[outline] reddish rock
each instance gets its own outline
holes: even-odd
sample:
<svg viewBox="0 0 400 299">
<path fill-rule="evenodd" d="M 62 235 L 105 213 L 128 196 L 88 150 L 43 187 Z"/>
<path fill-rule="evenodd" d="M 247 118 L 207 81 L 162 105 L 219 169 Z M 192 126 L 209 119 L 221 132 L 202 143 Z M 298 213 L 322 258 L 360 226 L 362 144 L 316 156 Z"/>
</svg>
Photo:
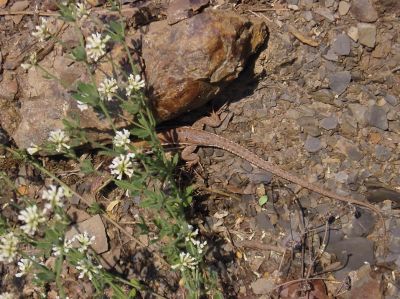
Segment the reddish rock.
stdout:
<svg viewBox="0 0 400 299">
<path fill-rule="evenodd" d="M 182 20 L 189 18 L 198 13 L 201 9 L 205 7 L 209 4 L 209 0 L 174 0 L 170 2 L 167 12 L 167 16 L 168 24 L 174 24 Z"/>
<path fill-rule="evenodd" d="M 209 10 L 171 26 L 165 21 L 158 22 L 150 24 L 148 33 L 144 36 L 142 53 L 146 66 L 146 76 L 149 92 L 149 96 L 152 101 L 157 119 L 161 121 L 171 119 L 181 114 L 201 106 L 215 96 L 219 90 L 235 79 L 243 69 L 248 59 L 263 43 L 267 35 L 267 26 L 263 23 L 254 23 L 248 19 L 231 12 L 213 11 Z"/>
</svg>

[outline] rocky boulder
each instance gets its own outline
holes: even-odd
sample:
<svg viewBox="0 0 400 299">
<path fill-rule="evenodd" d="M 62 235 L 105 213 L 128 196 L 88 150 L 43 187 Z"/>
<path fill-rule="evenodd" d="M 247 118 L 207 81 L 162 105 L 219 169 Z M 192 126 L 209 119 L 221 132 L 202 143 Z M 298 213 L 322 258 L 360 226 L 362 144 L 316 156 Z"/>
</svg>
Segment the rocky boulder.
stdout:
<svg viewBox="0 0 400 299">
<path fill-rule="evenodd" d="M 145 72 L 149 90 L 149 96 L 153 104 L 157 119 L 161 121 L 171 119 L 181 114 L 197 108 L 207 102 L 229 83 L 235 79 L 244 68 L 248 59 L 264 42 L 267 35 L 267 26 L 263 23 L 253 22 L 232 12 L 228 12 L 208 10 L 171 26 L 165 21 L 161 21 L 150 24 L 148 33 L 144 36 L 142 53 L 146 66 Z"/>
</svg>

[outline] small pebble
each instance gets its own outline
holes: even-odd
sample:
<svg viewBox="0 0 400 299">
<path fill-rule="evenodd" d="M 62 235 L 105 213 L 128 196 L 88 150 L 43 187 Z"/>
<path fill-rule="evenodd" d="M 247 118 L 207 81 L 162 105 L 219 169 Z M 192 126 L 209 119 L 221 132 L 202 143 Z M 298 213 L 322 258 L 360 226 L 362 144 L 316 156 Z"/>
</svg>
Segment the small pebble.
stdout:
<svg viewBox="0 0 400 299">
<path fill-rule="evenodd" d="M 351 4 L 350 12 L 358 21 L 363 22 L 375 22 L 378 18 L 378 14 L 370 0 L 353 0 Z"/>
<path fill-rule="evenodd" d="M 337 36 L 333 44 L 332 45 L 332 49 L 336 54 L 346 56 L 350 54 L 351 46 L 351 41 L 349 37 L 345 34 L 341 34 Z"/>
<path fill-rule="evenodd" d="M 368 109 L 367 116 L 368 123 L 369 125 L 383 130 L 387 130 L 388 126 L 387 113 L 384 108 L 374 105 Z"/>
<path fill-rule="evenodd" d="M 318 151 L 322 148 L 322 146 L 321 142 L 319 138 L 311 137 L 313 136 L 308 136 L 305 142 L 305 144 L 304 146 L 307 151 L 311 153 L 314 153 Z"/>
<path fill-rule="evenodd" d="M 347 14 L 350 8 L 350 4 L 348 2 L 344 1 L 340 1 L 339 4 L 338 9 L 339 15 L 343 16 Z"/>
<path fill-rule="evenodd" d="M 348 71 L 340 71 L 342 72 L 337 72 L 332 74 L 328 77 L 329 81 L 329 86 L 332 90 L 338 94 L 342 94 L 347 88 L 350 83 L 351 79 L 351 73 Z"/>
<path fill-rule="evenodd" d="M 397 106 L 399 103 L 398 98 L 396 96 L 389 94 L 388 93 L 385 97 L 386 103 L 387 101 L 390 105 L 394 106 Z"/>
<path fill-rule="evenodd" d="M 337 128 L 338 122 L 337 118 L 332 116 L 333 117 L 328 117 L 321 120 L 320 124 L 320 128 L 321 127 L 326 130 L 332 130 Z"/>
<path fill-rule="evenodd" d="M 389 160 L 392 154 L 390 150 L 386 147 L 382 145 L 378 144 L 375 147 L 375 155 L 378 160 L 384 162 Z"/>
<path fill-rule="evenodd" d="M 372 24 L 363 23 L 359 23 L 357 24 L 358 32 L 358 39 L 360 43 L 361 44 L 371 48 L 375 48 L 376 38 L 376 32 L 377 34 L 376 26 Z"/>
<path fill-rule="evenodd" d="M 357 42 L 359 37 L 358 28 L 353 26 L 352 26 L 348 29 L 347 34 L 354 42 Z"/>
</svg>

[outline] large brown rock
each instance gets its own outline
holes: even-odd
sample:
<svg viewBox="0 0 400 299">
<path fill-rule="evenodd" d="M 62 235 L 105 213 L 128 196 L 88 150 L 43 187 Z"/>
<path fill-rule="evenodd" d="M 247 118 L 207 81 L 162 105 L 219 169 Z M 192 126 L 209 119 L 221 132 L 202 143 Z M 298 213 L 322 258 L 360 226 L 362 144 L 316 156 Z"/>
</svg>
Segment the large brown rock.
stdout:
<svg viewBox="0 0 400 299">
<path fill-rule="evenodd" d="M 181 114 L 201 106 L 215 96 L 219 90 L 235 79 L 243 69 L 248 59 L 263 43 L 267 35 L 267 26 L 263 23 L 253 22 L 232 12 L 226 12 L 209 10 L 170 26 L 166 20 L 150 24 L 148 32 L 144 37 L 142 52 L 146 67 L 145 73 L 149 90 L 149 96 L 153 104 L 157 119 L 161 121 L 171 119 Z"/>
</svg>

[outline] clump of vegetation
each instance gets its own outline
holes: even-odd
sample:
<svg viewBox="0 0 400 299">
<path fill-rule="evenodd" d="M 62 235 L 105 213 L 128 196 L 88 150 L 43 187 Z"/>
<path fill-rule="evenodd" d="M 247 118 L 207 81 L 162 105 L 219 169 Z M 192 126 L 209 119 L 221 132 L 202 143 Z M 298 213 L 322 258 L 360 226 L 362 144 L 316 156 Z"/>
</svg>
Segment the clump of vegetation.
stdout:
<svg viewBox="0 0 400 299">
<path fill-rule="evenodd" d="M 155 120 L 143 91 L 146 85 L 135 64 L 128 46 L 125 41 L 125 24 L 121 15 L 119 3 L 110 3 L 109 9 L 120 14 L 118 18 L 103 25 L 102 32 L 94 32 L 85 39 L 80 29 L 82 21 L 92 17 L 84 3 L 64 2 L 59 5 L 60 19 L 74 27 L 81 43 L 69 53 L 77 63 L 85 64 L 91 82 L 78 82 L 71 93 L 80 110 L 93 109 L 105 117 L 114 133 L 112 145 L 94 142 L 79 126 L 79 119 L 65 119 L 65 128 L 52 131 L 44 145 L 33 144 L 25 151 L 5 148 L 17 158 L 31 165 L 54 181 L 41 195 L 45 205 L 40 205 L 26 195 L 18 195 L 17 200 L 8 203 L 17 215 L 17 221 L 2 218 L 0 224 L 0 262 L 7 264 L 13 263 L 18 265 L 17 277 L 25 277 L 37 286 L 36 294 L 44 299 L 50 287 L 57 290 L 59 298 L 68 298 L 63 283 L 63 267 L 73 267 L 78 271 L 77 279 L 90 281 L 96 290 L 96 296 L 101 297 L 106 293 L 113 298 L 134 298 L 140 290 L 162 297 L 135 279 L 128 280 L 103 269 L 96 254 L 91 248 L 95 238 L 86 232 L 82 232 L 68 239 L 65 234 L 71 222 L 65 210 L 68 201 L 74 194 L 85 203 L 83 198 L 44 166 L 38 153 L 55 154 L 77 161 L 85 174 L 102 175 L 89 159 L 83 159 L 74 149 L 83 144 L 89 144 L 105 157 L 112 157 L 112 162 L 108 166 L 109 180 L 131 197 L 136 196 L 141 198 L 140 207 L 152 210 L 153 218 L 147 221 L 142 217 L 138 227 L 144 235 L 152 232 L 154 242 L 160 242 L 162 250 L 157 257 L 166 262 L 171 271 L 179 271 L 181 278 L 180 284 L 185 286 L 189 298 L 198 298 L 206 294 L 216 298 L 222 296 L 215 286 L 215 273 L 211 273 L 204 262 L 207 244 L 185 217 L 185 210 L 192 202 L 192 187 L 182 188 L 176 182 L 175 171 L 179 156 L 168 157 L 157 137 Z M 126 73 L 107 53 L 110 43 L 123 45 L 129 62 L 130 73 Z M 110 103 L 119 104 L 122 110 L 130 115 L 131 124 L 129 128 L 116 128 L 108 107 Z M 103 82 L 97 85 L 93 75 L 99 63 L 109 60 L 122 76 L 116 77 L 112 74 L 107 74 Z M 40 41 L 58 38 L 49 30 L 47 18 L 42 18 L 33 35 Z M 31 53 L 28 60 L 22 64 L 23 69 L 38 68 L 50 79 L 59 80 L 37 62 L 36 53 Z M 91 212 L 101 214 L 104 219 L 118 226 L 114 220 L 110 219 L 100 206 L 87 203 Z M 151 155 L 132 145 L 132 138 L 145 141 L 151 150 Z M 12 181 L 3 172 L 0 179 L 5 186 L 16 188 Z M 7 298 L 13 294 L 3 293 L 0 298 Z"/>
</svg>

